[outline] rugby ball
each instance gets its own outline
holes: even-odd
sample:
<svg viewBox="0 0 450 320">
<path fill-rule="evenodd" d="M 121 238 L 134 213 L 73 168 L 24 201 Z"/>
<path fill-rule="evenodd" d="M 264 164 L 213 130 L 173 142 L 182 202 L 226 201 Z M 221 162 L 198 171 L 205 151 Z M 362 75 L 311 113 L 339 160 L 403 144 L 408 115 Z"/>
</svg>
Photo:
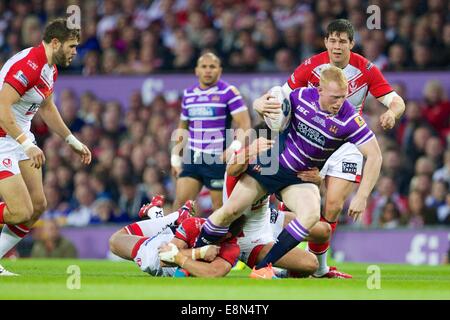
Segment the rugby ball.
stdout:
<svg viewBox="0 0 450 320">
<path fill-rule="evenodd" d="M 283 131 L 287 127 L 289 123 L 291 110 L 291 106 L 289 98 L 285 96 L 281 86 L 275 86 L 269 90 L 270 95 L 272 95 L 276 101 L 278 101 L 281 105 L 281 110 L 282 112 L 277 115 L 275 119 L 267 118 L 269 117 L 264 116 L 264 120 L 270 129 L 274 131 Z"/>
</svg>

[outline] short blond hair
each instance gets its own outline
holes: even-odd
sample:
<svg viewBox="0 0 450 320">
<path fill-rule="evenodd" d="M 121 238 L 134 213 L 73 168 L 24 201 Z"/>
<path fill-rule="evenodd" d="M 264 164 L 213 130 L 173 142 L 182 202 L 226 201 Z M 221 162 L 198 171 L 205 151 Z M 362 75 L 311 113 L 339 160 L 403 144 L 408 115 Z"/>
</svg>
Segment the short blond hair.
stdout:
<svg viewBox="0 0 450 320">
<path fill-rule="evenodd" d="M 343 89 L 348 87 L 348 81 L 345 76 L 343 71 L 339 68 L 335 66 L 331 66 L 326 68 L 321 71 L 320 82 L 320 86 L 324 86 L 330 83 L 330 82 L 334 82 L 336 83 Z"/>
</svg>

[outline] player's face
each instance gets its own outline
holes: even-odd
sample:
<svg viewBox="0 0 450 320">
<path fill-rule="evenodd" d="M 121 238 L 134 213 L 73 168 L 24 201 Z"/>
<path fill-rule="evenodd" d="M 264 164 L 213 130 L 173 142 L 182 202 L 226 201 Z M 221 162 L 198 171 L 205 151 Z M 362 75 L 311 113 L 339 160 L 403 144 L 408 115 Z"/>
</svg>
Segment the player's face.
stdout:
<svg viewBox="0 0 450 320">
<path fill-rule="evenodd" d="M 347 33 L 343 32 L 339 34 L 335 32 L 325 39 L 325 43 L 331 63 L 336 66 L 342 68 L 346 66 L 349 62 L 350 56 L 350 52 L 354 45 L 354 41 L 350 41 Z"/>
<path fill-rule="evenodd" d="M 209 57 L 205 57 L 200 59 L 196 67 L 195 72 L 196 76 L 197 76 L 202 87 L 208 87 L 214 85 L 218 80 L 221 74 L 222 70 L 217 60 Z"/>
<path fill-rule="evenodd" d="M 76 53 L 76 48 L 78 44 L 78 40 L 76 39 L 69 39 L 60 45 L 56 52 L 54 54 L 54 63 L 58 65 L 58 66 L 65 67 L 69 66 L 77 52 Z"/>
<path fill-rule="evenodd" d="M 335 82 L 330 82 L 325 85 L 321 85 L 319 88 L 319 93 L 320 97 L 319 101 L 320 105 L 324 110 L 333 114 L 337 114 L 342 106 L 347 96 L 348 88 L 342 88 Z"/>
</svg>

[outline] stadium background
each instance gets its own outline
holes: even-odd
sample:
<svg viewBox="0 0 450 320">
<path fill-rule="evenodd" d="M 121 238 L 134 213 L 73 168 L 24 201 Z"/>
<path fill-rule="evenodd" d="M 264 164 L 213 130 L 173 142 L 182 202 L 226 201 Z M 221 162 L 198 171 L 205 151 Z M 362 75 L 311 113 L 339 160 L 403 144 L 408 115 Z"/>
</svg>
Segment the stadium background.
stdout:
<svg viewBox="0 0 450 320">
<path fill-rule="evenodd" d="M 382 172 L 363 219 L 355 225 L 343 214 L 332 247 L 338 258 L 347 261 L 376 261 L 438 264 L 446 261 L 450 220 L 450 104 L 448 97 L 450 90 L 450 35 L 449 4 L 445 0 L 365 1 L 324 0 L 320 1 L 264 0 L 260 1 L 162 1 L 116 0 L 94 1 L 21 0 L 0 2 L 0 64 L 22 49 L 39 43 L 45 23 L 52 18 L 65 15 L 67 6 L 75 4 L 81 8 L 82 38 L 77 57 L 70 68 L 61 71 L 54 92 L 63 117 L 70 128 L 93 152 L 93 163 L 87 170 L 83 169 L 63 141 L 51 134 L 37 115 L 33 123 L 33 129 L 47 157 L 44 173 L 44 186 L 49 206 L 41 221 L 56 221 L 63 235 L 75 243 L 80 258 L 107 258 L 107 239 L 114 229 L 135 220 L 139 207 L 155 194 L 164 194 L 170 202 L 174 196 L 174 184 L 170 174 L 169 142 L 171 133 L 178 123 L 181 89 L 195 82 L 193 71 L 198 54 L 208 49 L 222 57 L 225 80 L 238 85 L 251 110 L 251 100 L 273 85 L 283 83 L 299 63 L 308 57 L 323 50 L 323 35 L 325 26 L 334 18 L 348 18 L 356 28 L 355 51 L 364 55 L 380 68 L 406 102 L 406 112 L 399 124 L 391 132 L 382 132 L 377 119 L 385 108 L 372 98 L 366 102 L 365 117 L 377 135 L 384 156 Z M 44 242 L 50 229 L 38 225 L 33 232 L 11 255 L 25 257 L 31 255 L 33 243 Z M 381 8 L 381 29 L 368 30 L 366 9 L 372 3 Z M 204 216 L 210 212 L 210 203 L 206 192 L 198 199 Z M 259 119 L 251 111 L 254 122 Z"/>
</svg>

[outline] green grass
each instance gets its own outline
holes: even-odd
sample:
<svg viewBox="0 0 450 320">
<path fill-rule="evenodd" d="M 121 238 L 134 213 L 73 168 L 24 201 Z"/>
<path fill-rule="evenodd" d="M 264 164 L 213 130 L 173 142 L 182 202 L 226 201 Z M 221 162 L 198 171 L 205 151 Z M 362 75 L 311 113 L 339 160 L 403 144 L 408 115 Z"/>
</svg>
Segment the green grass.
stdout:
<svg viewBox="0 0 450 320">
<path fill-rule="evenodd" d="M 184 278 L 155 278 L 143 273 L 131 262 L 115 262 L 99 260 L 48 260 L 23 259 L 15 261 L 2 260 L 2 265 L 9 270 L 20 274 L 20 277 L 0 277 L 0 300 L 9 299 L 186 299 L 206 299 L 210 300 L 223 299 L 257 299 L 293 300 L 302 299 L 450 299 L 450 266 L 415 266 L 378 264 L 381 270 L 381 288 L 372 290 L 367 289 L 367 264 L 351 263 L 337 264 L 338 267 L 354 276 L 352 280 L 330 279 L 304 279 L 254 280 L 248 278 L 249 269 L 241 271 L 232 271 L 226 278 L 216 279 Z M 67 268 L 71 265 L 78 265 L 81 271 L 81 288 L 73 290 L 67 288 L 68 277 Z"/>
</svg>

